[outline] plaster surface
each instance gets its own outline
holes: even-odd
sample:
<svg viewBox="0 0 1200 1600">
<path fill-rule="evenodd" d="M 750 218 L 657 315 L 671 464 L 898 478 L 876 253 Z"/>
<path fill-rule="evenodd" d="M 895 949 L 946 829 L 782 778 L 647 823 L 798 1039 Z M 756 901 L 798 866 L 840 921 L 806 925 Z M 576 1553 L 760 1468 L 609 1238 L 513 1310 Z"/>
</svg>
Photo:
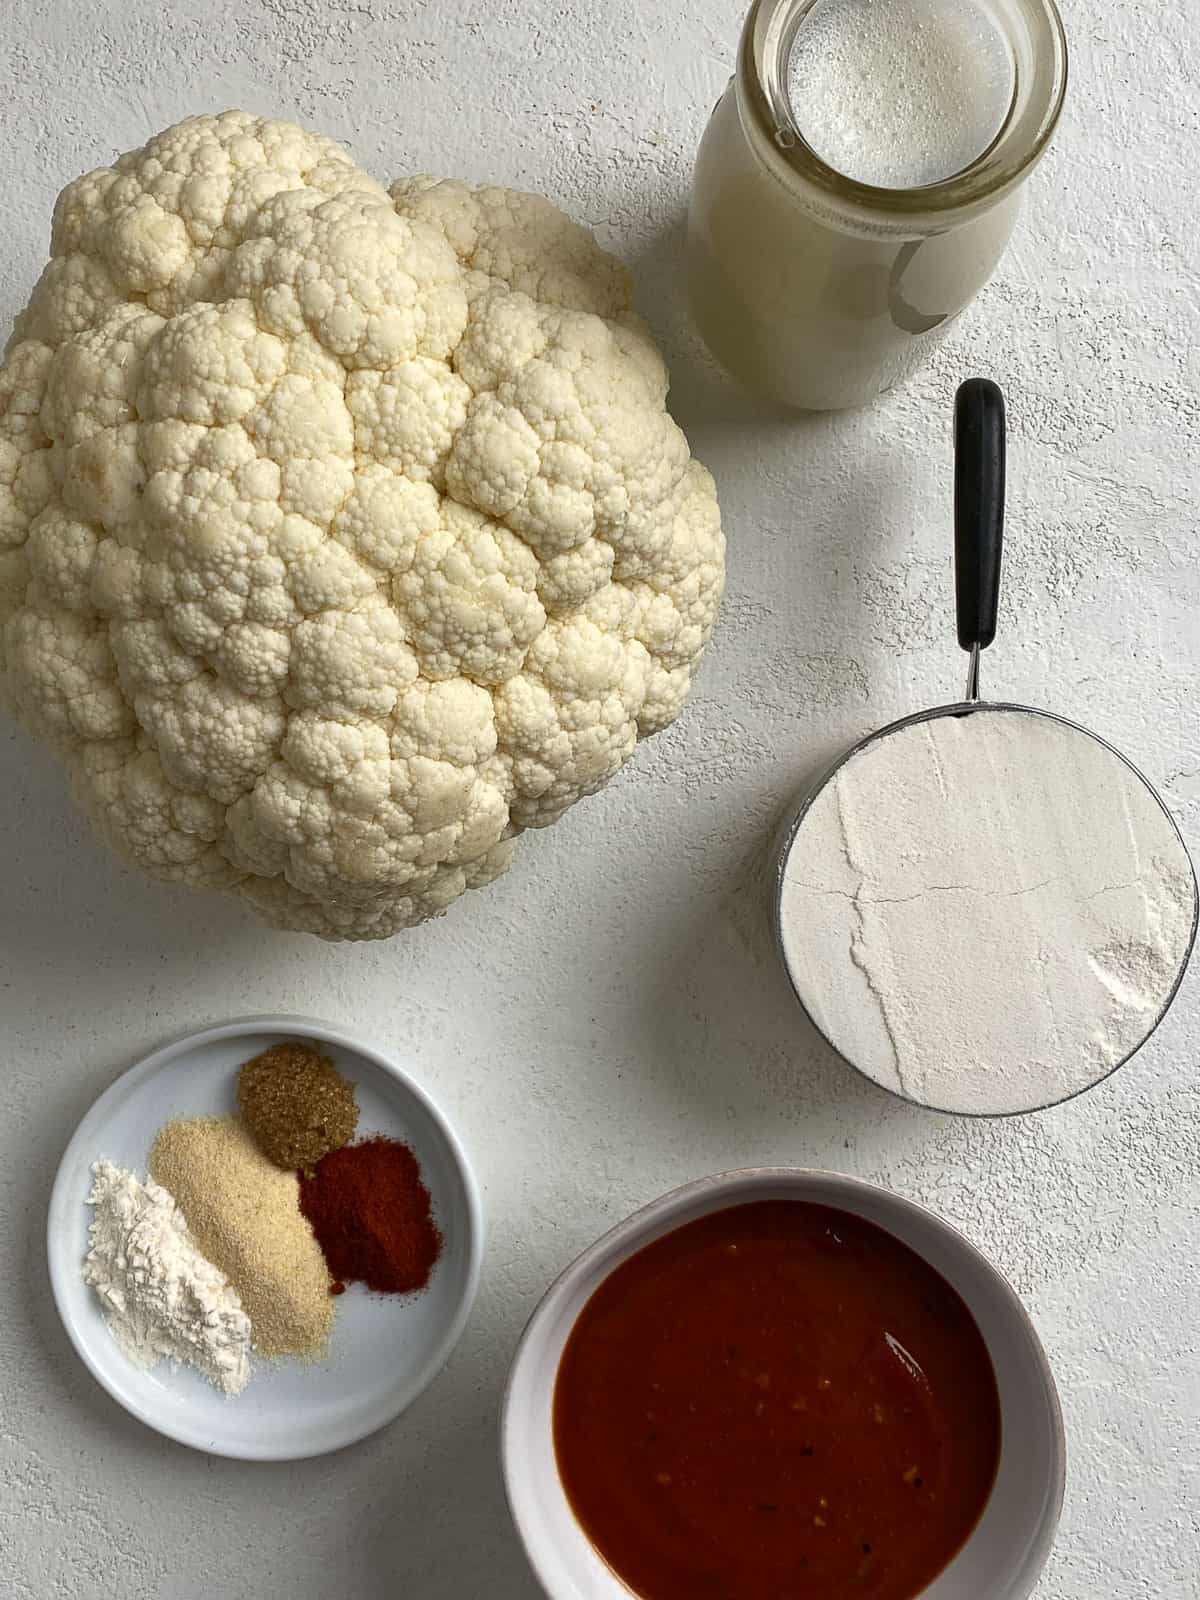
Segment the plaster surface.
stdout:
<svg viewBox="0 0 1200 1600">
<path fill-rule="evenodd" d="M 0 730 L 0 1284 L 0 1590 L 14 1600 L 260 1600 L 261 1596 L 537 1600 L 505 1511 L 496 1460 L 496 1401 L 517 1332 L 550 1277 L 604 1227 L 666 1188 L 706 1172 L 755 1162 L 823 1165 L 876 1179 L 933 1206 L 992 1255 L 1033 1310 L 1060 1381 L 1072 1451 L 1064 1522 L 1037 1600 L 1190 1600 L 1200 1571 L 1200 1390 L 1195 1263 L 1200 1256 L 1200 1016 L 1195 976 L 1140 1057 L 1091 1095 L 1034 1118 L 980 1123 L 910 1110 L 849 1073 L 800 1022 L 768 942 L 759 863 L 784 804 L 836 751 L 874 725 L 961 692 L 950 592 L 950 403 L 959 377 L 983 372 L 1004 384 L 1010 407 L 1010 541 L 1000 638 L 985 658 L 985 690 L 1064 712 L 1125 749 L 1161 789 L 1194 849 L 1200 842 L 1200 532 L 1200 241 L 1193 199 L 1199 62 L 1190 10 L 1163 1 L 1067 3 L 1074 66 L 1068 113 L 998 276 L 913 384 L 864 412 L 805 420 L 779 415 L 741 392 L 705 358 L 682 304 L 681 220 L 697 138 L 730 70 L 741 5 L 434 0 L 9 0 L 0 10 L 0 322 L 21 306 L 44 259 L 51 205 L 62 184 L 187 113 L 234 104 L 300 118 L 343 138 L 376 176 L 432 170 L 544 189 L 629 260 L 674 370 L 673 409 L 719 483 L 730 546 L 725 614 L 688 711 L 606 790 L 523 851 L 511 876 L 434 924 L 380 946 L 340 947 L 263 931 L 232 899 L 190 897 L 141 879 L 101 850 L 72 810 L 55 760 L 5 723 Z M 212 1460 L 160 1440 L 109 1403 L 71 1354 L 46 1289 L 42 1225 L 53 1169 L 78 1117 L 118 1072 L 172 1033 L 222 1016 L 277 1010 L 323 1014 L 400 1051 L 440 1098 L 475 1156 L 490 1216 L 490 1245 L 477 1313 L 447 1372 L 403 1421 L 341 1455 L 289 1467 Z"/>
</svg>

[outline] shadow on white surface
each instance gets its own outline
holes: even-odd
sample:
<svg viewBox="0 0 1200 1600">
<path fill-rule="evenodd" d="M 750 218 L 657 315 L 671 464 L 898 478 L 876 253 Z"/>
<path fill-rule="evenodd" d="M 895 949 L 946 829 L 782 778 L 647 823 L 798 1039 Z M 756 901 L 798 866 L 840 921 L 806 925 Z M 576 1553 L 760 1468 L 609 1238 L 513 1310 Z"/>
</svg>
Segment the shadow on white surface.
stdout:
<svg viewBox="0 0 1200 1600">
<path fill-rule="evenodd" d="M 646 1081 L 662 1096 L 691 1103 L 713 1125 L 754 1108 L 779 1124 L 803 1122 L 805 1131 L 794 1158 L 800 1165 L 811 1161 L 845 1124 L 867 1116 L 876 1118 L 896 1102 L 849 1068 L 818 1033 L 795 1000 L 773 944 L 769 867 L 774 827 L 758 836 L 734 871 L 726 891 L 699 922 L 691 906 L 663 942 L 663 966 L 648 977 L 637 1019 Z"/>
<path fill-rule="evenodd" d="M 131 937 L 156 954 L 175 937 L 194 946 L 206 932 L 226 946 L 231 939 L 255 940 L 255 923 L 231 896 L 158 883 L 120 858 L 94 834 L 90 824 L 72 802 L 68 776 L 54 754 L 4 718 L 0 722 L 0 763 L 5 777 L 0 789 L 0 837 L 9 842 L 7 895 L 21 915 L 7 919 L 0 933 L 0 947 L 29 960 L 43 955 L 59 961 L 74 951 L 106 942 L 118 924 L 125 939 Z"/>
</svg>

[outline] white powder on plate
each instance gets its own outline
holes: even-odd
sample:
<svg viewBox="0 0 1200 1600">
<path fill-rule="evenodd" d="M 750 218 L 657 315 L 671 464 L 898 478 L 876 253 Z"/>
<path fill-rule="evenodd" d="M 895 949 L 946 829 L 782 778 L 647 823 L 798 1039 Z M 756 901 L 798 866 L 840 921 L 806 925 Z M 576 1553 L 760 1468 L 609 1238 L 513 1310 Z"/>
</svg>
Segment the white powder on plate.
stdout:
<svg viewBox="0 0 1200 1600">
<path fill-rule="evenodd" d="M 168 1191 L 153 1181 L 140 1182 L 134 1174 L 104 1159 L 95 1163 L 89 1202 L 94 1209 L 82 1277 L 97 1292 L 108 1329 L 129 1360 L 145 1370 L 162 1359 L 193 1366 L 227 1395 L 235 1395 L 245 1387 L 250 1375 L 251 1324 L 229 1279 L 195 1249 L 182 1213 Z"/>
<path fill-rule="evenodd" d="M 941 181 L 965 169 L 991 146 L 1007 118 L 1014 91 L 1014 66 L 1008 43 L 985 7 L 974 0 L 819 0 L 799 28 L 788 63 L 788 95 L 796 127 L 822 160 L 847 177 L 881 187 L 903 190 Z"/>
<path fill-rule="evenodd" d="M 927 1106 L 968 1113 L 1018 1112 L 1062 1100 L 1104 1076 L 1143 1043 L 1171 997 L 1188 952 L 1195 913 L 1195 880 L 1180 836 L 1148 787 L 1118 756 L 1090 735 L 1037 713 L 992 708 L 917 722 L 870 743 L 851 756 L 817 795 L 800 823 L 782 872 L 780 923 L 785 962 L 810 1017 L 844 1057 L 877 1082 Z"/>
</svg>

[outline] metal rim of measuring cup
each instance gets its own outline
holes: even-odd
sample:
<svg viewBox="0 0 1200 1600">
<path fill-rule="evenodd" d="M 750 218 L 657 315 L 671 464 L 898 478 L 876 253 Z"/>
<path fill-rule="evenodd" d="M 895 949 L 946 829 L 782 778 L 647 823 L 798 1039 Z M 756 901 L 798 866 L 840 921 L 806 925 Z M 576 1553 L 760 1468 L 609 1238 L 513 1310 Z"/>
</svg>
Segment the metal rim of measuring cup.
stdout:
<svg viewBox="0 0 1200 1600">
<path fill-rule="evenodd" d="M 797 808 L 788 815 L 777 836 L 773 865 L 772 922 L 777 953 L 795 998 L 813 1028 L 840 1060 L 877 1088 L 913 1106 L 942 1115 L 988 1120 L 1028 1115 L 1068 1103 L 1105 1082 L 1130 1061 L 1154 1035 L 1173 1004 L 1189 964 L 1200 924 L 1200 890 L 1192 857 L 1174 816 L 1152 783 L 1126 755 L 1090 729 L 1056 713 L 1011 702 L 993 702 L 973 699 L 915 712 L 874 731 L 847 749 L 805 793 Z M 930 1104 L 881 1082 L 843 1053 L 812 1015 L 789 964 L 783 940 L 782 909 L 785 870 L 795 839 L 816 798 L 850 760 L 878 741 L 911 726 L 944 717 L 967 716 L 980 712 L 1010 712 L 1036 716 L 1063 726 L 1092 740 L 1118 759 L 1146 789 L 1168 821 L 1188 865 L 1192 881 L 1192 917 L 1188 941 L 1173 984 L 1153 1022 L 1133 1048 L 1102 1075 L 1056 1099 L 1006 1111 L 966 1111 Z"/>
</svg>

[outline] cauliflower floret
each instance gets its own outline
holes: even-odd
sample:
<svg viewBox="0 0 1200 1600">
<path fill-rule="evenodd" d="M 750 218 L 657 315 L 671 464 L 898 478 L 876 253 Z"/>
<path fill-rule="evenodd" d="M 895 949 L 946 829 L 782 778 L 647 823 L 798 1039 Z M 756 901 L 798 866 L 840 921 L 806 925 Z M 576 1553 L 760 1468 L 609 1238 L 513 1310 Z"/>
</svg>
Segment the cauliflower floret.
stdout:
<svg viewBox="0 0 1200 1600">
<path fill-rule="evenodd" d="M 53 351 L 41 342 L 13 339 L 8 348 L 6 361 L 0 365 L 0 689 L 11 702 L 14 693 L 7 687 L 4 667 L 6 652 L 4 621 L 24 603 L 32 574 L 27 544 L 31 526 L 55 496 L 50 466 L 50 441 L 42 422 L 41 414 Z"/>
<path fill-rule="evenodd" d="M 627 642 L 582 617 L 566 622 L 549 622 L 529 652 L 523 672 L 498 687 L 495 698 L 499 747 L 511 764 L 515 792 L 511 807 L 512 820 L 520 827 L 542 827 L 557 820 L 578 798 L 600 789 L 631 755 L 638 736 L 638 717 L 646 698 L 650 656 L 638 641 Z"/>
<path fill-rule="evenodd" d="M 271 923 L 332 938 L 381 938 L 426 919 L 505 872 L 523 829 L 545 826 L 615 774 L 640 739 L 677 715 L 713 625 L 723 583 L 724 547 L 713 484 L 665 409 L 666 370 L 632 308 L 628 274 L 587 232 L 542 198 L 448 180 L 401 179 L 389 194 L 333 142 L 284 122 L 231 112 L 189 119 L 65 189 L 55 209 L 50 259 L 0 364 L 0 689 L 29 728 L 62 751 L 77 796 L 105 840 L 158 878 L 240 894 Z"/>
<path fill-rule="evenodd" d="M 599 248 L 592 234 L 540 195 L 419 176 L 396 181 L 390 192 L 397 212 L 403 217 L 432 225 L 445 238 L 466 270 L 465 286 L 473 297 L 496 283 L 520 292 L 535 301 L 615 319 L 629 315 L 633 289 L 624 265 Z"/>
<path fill-rule="evenodd" d="M 442 527 L 419 543 L 412 566 L 393 585 L 396 607 L 427 678 L 438 680 L 464 675 L 482 684 L 499 683 L 519 670 L 528 648 L 544 626 L 546 614 L 536 593 L 539 570 L 536 556 L 515 534 L 465 507 L 449 501 L 444 505 Z"/>
<path fill-rule="evenodd" d="M 74 774 L 99 833 L 131 860 L 155 876 L 212 889 L 235 889 L 242 877 L 219 846 L 226 833 L 225 807 L 209 798 L 185 792 L 169 781 L 154 750 L 130 741 L 94 741 L 85 745 Z"/>
<path fill-rule="evenodd" d="M 467 315 L 465 287 L 456 260 L 442 235 L 425 223 L 405 221 L 380 197 L 364 194 L 341 195 L 322 202 L 310 190 L 282 193 L 260 209 L 251 227 L 252 236 L 234 251 L 226 271 L 227 288 L 253 302 L 262 326 L 284 338 L 294 338 L 307 330 L 348 368 L 384 371 L 400 362 L 422 357 L 443 362 L 460 340 Z"/>
<path fill-rule="evenodd" d="M 120 738 L 132 732 L 135 724 L 134 708 L 125 700 L 117 681 L 116 666 L 105 627 L 69 611 L 40 611 L 29 605 L 11 618 L 5 627 L 8 680 L 17 713 L 49 741 L 71 756 L 79 743 Z"/>
</svg>

